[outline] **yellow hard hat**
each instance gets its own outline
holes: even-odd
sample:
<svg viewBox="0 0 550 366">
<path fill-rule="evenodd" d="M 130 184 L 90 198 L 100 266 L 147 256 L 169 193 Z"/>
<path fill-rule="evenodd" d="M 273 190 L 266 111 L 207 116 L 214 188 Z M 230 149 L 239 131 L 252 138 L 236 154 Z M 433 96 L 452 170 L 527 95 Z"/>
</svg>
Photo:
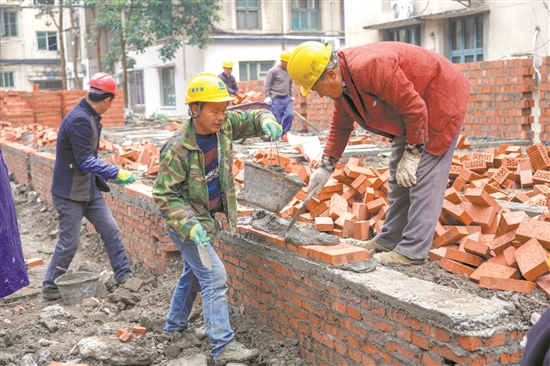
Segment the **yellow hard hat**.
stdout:
<svg viewBox="0 0 550 366">
<path fill-rule="evenodd" d="M 280 55 L 280 60 L 283 61 L 288 62 L 290 56 L 290 52 L 286 51 L 283 51 Z"/>
<path fill-rule="evenodd" d="M 324 44 L 314 41 L 309 41 L 301 44 L 294 50 L 290 56 L 287 67 L 289 74 L 294 81 L 300 85 L 300 91 L 303 96 L 307 95 L 312 87 L 319 78 L 325 69 L 330 59 L 332 51 L 332 46 L 328 43 Z"/>
<path fill-rule="evenodd" d="M 231 61 L 224 61 L 223 64 L 222 64 L 224 68 L 233 68 L 233 62 Z"/>
<path fill-rule="evenodd" d="M 189 82 L 185 98 L 185 104 L 189 104 L 195 102 L 228 102 L 237 99 L 230 96 L 224 83 L 224 82 L 214 74 L 210 73 L 199 73 L 192 78 Z"/>
</svg>

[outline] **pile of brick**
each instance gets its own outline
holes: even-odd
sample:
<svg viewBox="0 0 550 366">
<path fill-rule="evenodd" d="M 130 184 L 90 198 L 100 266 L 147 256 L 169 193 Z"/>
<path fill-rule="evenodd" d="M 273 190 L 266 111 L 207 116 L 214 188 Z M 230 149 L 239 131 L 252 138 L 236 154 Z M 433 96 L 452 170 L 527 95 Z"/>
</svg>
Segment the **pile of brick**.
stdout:
<svg viewBox="0 0 550 366">
<path fill-rule="evenodd" d="M 28 145 L 35 144 L 38 146 L 53 146 L 56 144 L 57 136 L 57 129 L 34 123 L 17 127 L 13 127 L 11 122 L 4 121 L 0 121 L 0 143 L 11 142 L 16 142 Z"/>
<path fill-rule="evenodd" d="M 498 149 L 487 149 L 482 153 L 476 152 L 461 156 L 454 156 L 442 211 L 434 235 L 430 258 L 450 272 L 467 276 L 481 286 L 494 289 L 530 292 L 538 285 L 550 298 L 550 281 L 548 251 L 550 247 L 550 213 L 545 212 L 531 219 L 524 211 L 511 211 L 500 206 L 496 200 L 506 200 L 550 207 L 550 164 L 549 149 L 540 144 L 527 148 L 527 157 L 522 154 L 521 147 L 502 144 Z M 339 163 L 331 178 L 319 194 L 313 196 L 298 220 L 314 224 L 317 230 L 346 238 L 366 240 L 380 232 L 388 205 L 387 197 L 389 172 L 388 168 L 365 167 L 358 158 L 350 158 L 346 164 Z M 299 165 L 294 159 L 260 150 L 254 157 L 254 162 L 263 165 L 283 165 L 287 173 L 295 173 L 307 184 L 312 171 L 309 166 Z M 290 203 L 276 215 L 283 217 L 292 217 L 298 210 L 307 194 L 307 188 L 303 188 Z M 233 174 L 237 183 L 244 183 L 243 169 L 245 164 L 237 158 L 233 167 Z M 504 190 L 523 188 L 509 195 Z"/>
<path fill-rule="evenodd" d="M 233 102 L 234 106 L 235 105 L 245 104 L 259 101 L 263 101 L 265 98 L 263 92 L 249 91 L 248 92 L 242 93 L 237 93 L 236 98 L 238 99 Z"/>
<path fill-rule="evenodd" d="M 159 152 L 156 146 L 145 140 L 138 144 L 131 141 L 124 141 L 121 145 L 113 144 L 107 140 L 100 139 L 100 151 L 111 151 L 115 154 L 109 156 L 104 160 L 110 164 L 116 164 L 129 170 L 136 171 L 143 171 L 145 172 L 144 176 L 154 176 L 158 174 L 159 164 Z"/>
</svg>

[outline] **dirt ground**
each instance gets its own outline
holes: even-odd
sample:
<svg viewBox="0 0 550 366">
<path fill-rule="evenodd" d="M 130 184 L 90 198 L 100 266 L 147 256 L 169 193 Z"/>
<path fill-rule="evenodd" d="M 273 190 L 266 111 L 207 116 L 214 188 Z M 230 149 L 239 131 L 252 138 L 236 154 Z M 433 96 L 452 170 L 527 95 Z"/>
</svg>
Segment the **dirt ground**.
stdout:
<svg viewBox="0 0 550 366">
<path fill-rule="evenodd" d="M 98 234 L 82 228 L 80 247 L 69 269 L 74 271 L 83 270 L 102 273 L 97 296 L 99 302 L 90 301 L 88 305 L 67 306 L 61 301 L 46 301 L 42 299 L 40 287 L 55 246 L 57 231 L 57 214 L 53 208 L 44 202 L 28 186 L 12 184 L 25 258 L 44 258 L 44 264 L 27 268 L 32 285 L 0 301 L 0 365 L 49 365 L 51 361 L 81 363 L 92 365 L 186 365 L 193 360 L 199 365 L 213 365 L 208 340 L 200 341 L 190 334 L 164 334 L 162 329 L 169 306 L 172 290 L 181 272 L 181 260 L 174 261 L 168 267 L 165 275 L 155 276 L 143 269 L 139 261 L 131 264 L 136 281 L 118 286 L 114 280 L 107 257 Z M 526 331 L 537 317 L 550 307 L 550 301 L 540 289 L 527 294 L 494 291 L 481 288 L 466 278 L 448 273 L 434 261 L 416 266 L 403 266 L 396 269 L 410 276 L 470 292 L 485 298 L 501 298 L 511 302 L 509 321 L 520 324 Z M 280 341 L 264 326 L 254 320 L 254 314 L 243 314 L 241 309 L 230 307 L 231 324 L 239 341 L 260 351 L 260 357 L 247 365 L 286 366 L 308 365 L 306 361 L 300 358 L 297 340 Z M 130 343 L 123 343 L 114 338 L 117 329 L 134 327 L 139 325 L 149 328 L 146 338 L 134 338 Z M 250 158 L 250 147 L 258 139 L 250 139 L 243 145 L 235 145 L 236 152 L 245 158 Z M 387 165 L 387 156 L 365 157 L 365 165 L 378 167 Z M 197 305 L 190 319 L 192 327 L 200 327 L 202 323 L 201 308 Z M 144 183 L 153 183 L 150 178 Z"/>
</svg>

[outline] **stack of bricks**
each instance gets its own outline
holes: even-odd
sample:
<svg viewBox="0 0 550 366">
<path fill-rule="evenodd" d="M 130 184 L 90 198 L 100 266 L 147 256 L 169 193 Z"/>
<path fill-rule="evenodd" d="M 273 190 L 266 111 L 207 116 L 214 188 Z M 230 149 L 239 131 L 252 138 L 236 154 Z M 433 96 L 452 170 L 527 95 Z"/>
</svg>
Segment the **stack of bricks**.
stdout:
<svg viewBox="0 0 550 366">
<path fill-rule="evenodd" d="M 50 127 L 35 123 L 30 124 L 18 127 L 14 127 L 11 122 L 0 121 L 0 143 L 11 142 L 16 142 L 28 145 L 35 144 L 38 146 L 53 146 L 56 144 L 57 136 L 57 130 Z"/>
<path fill-rule="evenodd" d="M 542 57 L 542 63 L 539 69 L 541 79 L 539 84 L 540 96 L 539 104 L 540 110 L 539 122 L 540 124 L 540 133 L 539 137 L 541 141 L 546 141 L 546 143 L 550 142 L 550 57 Z"/>
<path fill-rule="evenodd" d="M 125 125 L 124 114 L 124 90 L 117 90 L 118 95 L 114 98 L 111 106 L 107 112 L 102 117 L 101 123 L 104 127 L 123 126 Z M 73 90 L 69 91 L 61 91 L 62 105 L 63 116 L 65 116 L 73 107 L 79 103 L 81 99 L 86 97 L 88 91 L 82 90 Z"/>
<path fill-rule="evenodd" d="M 37 90 L 31 93 L 22 93 L 22 96 L 29 104 L 34 113 L 34 122 L 41 125 L 58 129 L 61 124 L 63 116 L 62 111 L 62 92 L 58 91 L 50 91 L 46 92 Z"/>
<path fill-rule="evenodd" d="M 151 143 L 147 140 L 143 140 L 141 143 L 137 144 L 129 140 L 124 142 L 120 145 L 114 144 L 106 140 L 100 139 L 99 151 L 111 151 L 115 154 L 107 157 L 105 161 L 110 164 L 115 164 L 133 171 L 143 171 L 145 176 L 155 176 L 158 174 L 159 164 L 159 152 L 156 146 Z"/>
<path fill-rule="evenodd" d="M 541 143 L 527 148 L 528 157 L 523 156 L 521 147 L 506 145 L 502 145 L 497 149 L 488 149 L 483 153 L 474 153 L 454 158 L 450 171 L 451 187 L 447 189 L 439 223 L 436 228 L 430 258 L 434 260 L 439 260 L 442 267 L 453 273 L 465 275 L 482 287 L 503 290 L 529 292 L 538 287 L 550 297 L 550 274 L 548 274 L 548 252 L 550 248 L 550 214 L 546 212 L 534 218 L 530 218 L 524 211 L 511 212 L 498 204 L 497 199 L 524 203 L 531 205 L 550 206 L 550 159 L 547 148 Z M 519 190 L 510 195 L 505 192 L 510 189 Z"/>
</svg>

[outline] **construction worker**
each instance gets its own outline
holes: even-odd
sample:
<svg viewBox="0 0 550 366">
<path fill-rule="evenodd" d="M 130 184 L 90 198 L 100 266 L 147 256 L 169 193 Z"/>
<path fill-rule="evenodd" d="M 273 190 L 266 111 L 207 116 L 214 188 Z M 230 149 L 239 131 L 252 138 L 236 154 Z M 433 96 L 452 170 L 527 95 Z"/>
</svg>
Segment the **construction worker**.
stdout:
<svg viewBox="0 0 550 366">
<path fill-rule="evenodd" d="M 239 90 L 235 77 L 232 75 L 233 63 L 232 61 L 224 61 L 222 64 L 224 71 L 220 74 L 218 76 L 224 83 L 230 95 L 236 95 L 243 90 Z"/>
<path fill-rule="evenodd" d="M 216 365 L 247 360 L 258 356 L 257 349 L 248 349 L 234 339 L 234 333 L 230 326 L 226 294 L 227 290 L 227 272 L 211 243 L 220 229 L 213 218 L 215 213 L 225 213 L 231 231 L 236 230 L 237 204 L 232 169 L 233 164 L 232 141 L 246 137 L 258 136 L 265 133 L 276 139 L 281 138 L 282 130 L 270 111 L 263 109 L 240 111 L 227 111 L 227 105 L 233 100 L 221 79 L 210 73 L 199 73 L 191 79 L 187 89 L 185 102 L 189 107 L 190 117 L 161 149 L 159 174 L 153 188 L 153 198 L 163 217 L 168 235 L 181 252 L 183 261 L 183 272 L 175 288 L 165 326 L 164 332 L 176 332 L 189 331 L 188 317 L 192 309 L 197 293 L 201 291 L 205 329 L 210 341 Z M 199 253 L 206 250 L 211 264 L 203 262 Z"/>
<path fill-rule="evenodd" d="M 289 60 L 288 69 L 293 80 L 300 85 L 301 94 L 305 96 L 311 90 L 317 92 L 320 97 L 329 96 L 334 102 L 333 116 L 329 134 L 320 164 L 310 178 L 309 188 L 319 192 L 328 180 L 343 152 L 354 128 L 354 122 L 364 129 L 392 139 L 389 167 L 390 173 L 388 195 L 389 205 L 382 230 L 371 240 L 361 243 L 366 249 L 385 252 L 374 255 L 374 259 L 385 264 L 410 264 L 421 263 L 427 256 L 431 247 L 435 228 L 441 211 L 453 154 L 468 104 L 470 86 L 466 77 L 446 58 L 421 47 L 401 42 L 382 42 L 347 48 L 334 53 L 330 45 L 317 42 L 304 42 L 294 50 Z"/>
<path fill-rule="evenodd" d="M 550 308 L 544 312 L 540 318 L 527 333 L 526 338 L 526 343 L 521 362 L 521 366 L 550 366 Z"/>
<path fill-rule="evenodd" d="M 96 73 L 90 79 L 87 97 L 81 100 L 64 118 L 58 132 L 56 148 L 56 160 L 54 165 L 51 190 L 53 207 L 57 210 L 59 230 L 57 243 L 42 286 L 43 299 L 54 300 L 61 297 L 54 280 L 66 272 L 78 248 L 80 235 L 81 220 L 84 216 L 92 223 L 102 239 L 114 273 L 114 278 L 120 284 L 133 275 L 120 235 L 119 229 L 100 191 L 108 191 L 109 187 L 104 180 L 114 180 L 120 185 L 132 183 L 136 178 L 132 173 L 114 164 L 109 164 L 97 158 L 102 127 L 100 123 L 102 116 L 111 106 L 116 95 L 116 83 L 111 75 L 104 73 Z"/>
<path fill-rule="evenodd" d="M 8 169 L 3 159 L 2 151 L 0 148 L 0 254 L 0 299 L 9 295 L 30 284 L 28 276 L 18 227 L 17 216 L 11 189 Z"/>
<path fill-rule="evenodd" d="M 294 99 L 292 96 L 292 80 L 287 70 L 287 65 L 291 52 L 285 51 L 280 54 L 280 63 L 269 70 L 264 83 L 264 92 L 265 98 L 264 102 L 270 105 L 270 109 L 279 123 L 282 125 L 283 133 L 282 139 L 288 143 L 287 133 L 291 130 L 294 117 L 293 106 Z"/>
</svg>

